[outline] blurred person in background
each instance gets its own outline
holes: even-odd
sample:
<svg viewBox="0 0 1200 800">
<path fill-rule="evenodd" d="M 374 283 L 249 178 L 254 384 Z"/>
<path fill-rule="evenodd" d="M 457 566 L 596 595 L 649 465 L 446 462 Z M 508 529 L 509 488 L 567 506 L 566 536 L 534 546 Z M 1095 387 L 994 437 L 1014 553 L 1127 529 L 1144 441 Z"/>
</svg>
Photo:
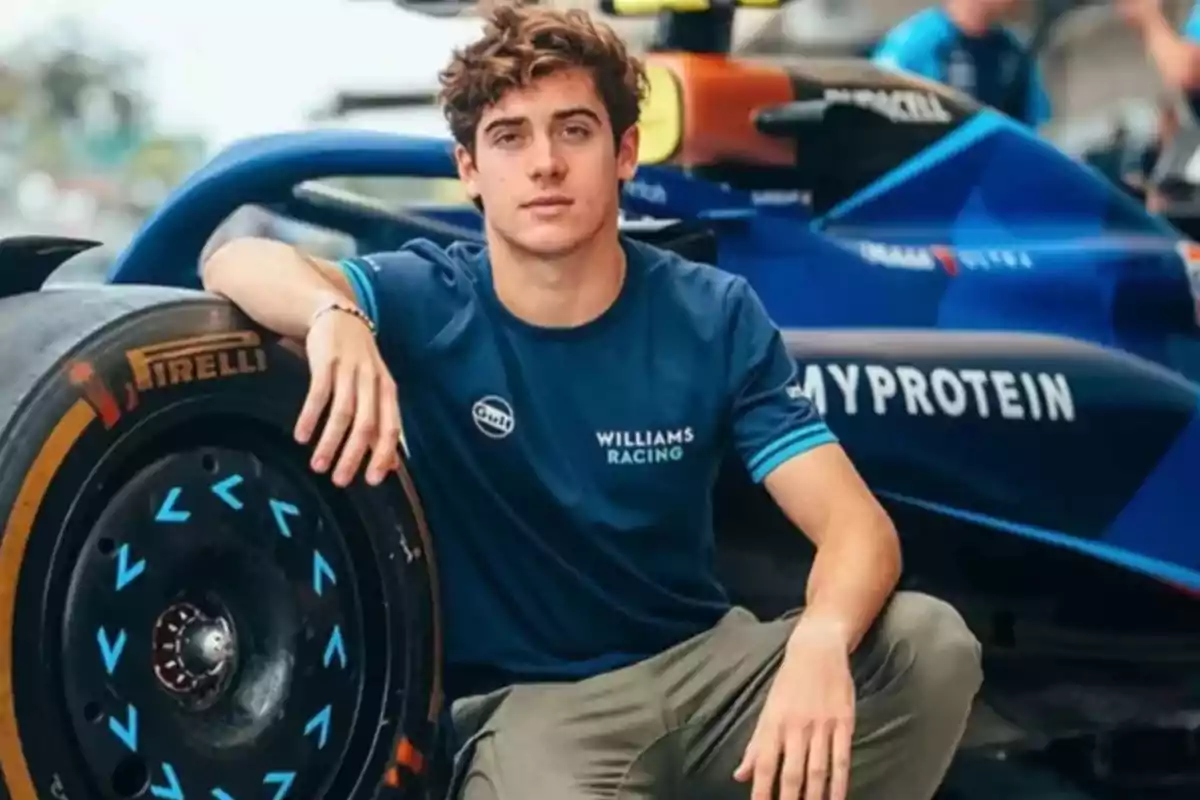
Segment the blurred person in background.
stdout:
<svg viewBox="0 0 1200 800">
<path fill-rule="evenodd" d="M 1195 3 L 1181 30 L 1177 30 L 1163 11 L 1160 0 L 1118 0 L 1118 9 L 1125 20 L 1140 34 L 1152 63 L 1169 89 L 1181 92 L 1185 96 L 1194 121 L 1200 120 L 1200 2 Z"/>
<path fill-rule="evenodd" d="M 1019 7 L 1020 0 L 946 0 L 905 19 L 883 37 L 874 54 L 874 61 L 883 66 L 908 71 L 951 86 L 1035 129 L 1051 118 L 1051 103 L 1035 58 L 1022 41 L 1002 23 Z"/>
<path fill-rule="evenodd" d="M 1125 184 L 1133 190 L 1135 194 L 1144 198 L 1148 210 L 1155 212 L 1162 211 L 1166 199 L 1160 188 L 1155 185 L 1154 177 L 1155 169 L 1162 154 L 1169 145 L 1181 126 L 1181 116 L 1176 99 L 1170 96 L 1163 96 L 1158 102 L 1156 126 L 1151 138 L 1129 154 L 1123 178 Z"/>
</svg>

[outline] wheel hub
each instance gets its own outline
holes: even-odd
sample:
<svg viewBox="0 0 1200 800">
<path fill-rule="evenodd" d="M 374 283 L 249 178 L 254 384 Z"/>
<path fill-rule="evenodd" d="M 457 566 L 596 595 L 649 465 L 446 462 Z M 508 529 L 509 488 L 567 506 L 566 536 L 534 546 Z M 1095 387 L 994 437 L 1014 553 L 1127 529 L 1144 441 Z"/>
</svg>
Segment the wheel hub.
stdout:
<svg viewBox="0 0 1200 800">
<path fill-rule="evenodd" d="M 177 603 L 166 610 L 157 620 L 153 634 L 154 649 L 153 660 L 155 675 L 166 690 L 201 705 L 207 705 L 217 698 L 234 672 L 237 651 L 235 635 L 228 617 L 211 618 L 191 603 Z"/>
<path fill-rule="evenodd" d="M 207 449 L 171 455 L 139 472 L 114 496 L 93 528 L 72 574 L 63 622 L 63 675 L 68 709 L 85 759 L 102 797 L 212 798 L 319 797 L 344 757 L 363 691 L 362 618 L 356 575 L 335 517 L 317 492 L 284 468 L 271 466 L 250 453 Z"/>
</svg>

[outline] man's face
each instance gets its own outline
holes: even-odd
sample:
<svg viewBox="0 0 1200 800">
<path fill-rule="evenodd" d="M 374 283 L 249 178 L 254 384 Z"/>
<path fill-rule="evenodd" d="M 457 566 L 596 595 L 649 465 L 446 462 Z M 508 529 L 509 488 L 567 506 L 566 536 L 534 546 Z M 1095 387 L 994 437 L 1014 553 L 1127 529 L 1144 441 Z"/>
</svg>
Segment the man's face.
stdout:
<svg viewBox="0 0 1200 800">
<path fill-rule="evenodd" d="M 519 249 L 545 257 L 567 254 L 595 236 L 607 224 L 615 224 L 618 206 L 618 181 L 632 179 L 637 165 L 637 126 L 627 131 L 615 149 L 611 123 L 589 72 L 576 68 L 546 75 L 524 88 L 511 90 L 483 113 L 476 134 L 474 155 L 461 146 L 455 150 L 459 173 L 469 193 L 482 201 L 490 228 Z"/>
</svg>

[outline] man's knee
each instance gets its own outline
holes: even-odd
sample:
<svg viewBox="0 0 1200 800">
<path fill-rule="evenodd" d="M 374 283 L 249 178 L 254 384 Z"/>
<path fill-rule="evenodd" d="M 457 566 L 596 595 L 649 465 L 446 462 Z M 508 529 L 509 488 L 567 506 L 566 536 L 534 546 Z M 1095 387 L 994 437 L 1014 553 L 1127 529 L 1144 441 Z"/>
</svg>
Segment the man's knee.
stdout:
<svg viewBox="0 0 1200 800">
<path fill-rule="evenodd" d="M 910 659 L 905 690 L 912 704 L 919 706 L 933 704 L 949 711 L 969 708 L 982 684 L 983 678 L 980 643 L 957 610 L 948 603 L 928 595 L 914 592 L 899 592 L 894 597 L 882 618 L 880 634 L 887 642 L 889 647 L 900 647 L 907 651 Z"/>
<path fill-rule="evenodd" d="M 875 800 L 926 800 L 933 796 L 961 742 L 974 700 L 982 683 L 981 646 L 959 613 L 949 604 L 923 594 L 904 592 L 895 595 L 856 658 L 856 682 L 860 691 L 851 797 Z"/>
</svg>

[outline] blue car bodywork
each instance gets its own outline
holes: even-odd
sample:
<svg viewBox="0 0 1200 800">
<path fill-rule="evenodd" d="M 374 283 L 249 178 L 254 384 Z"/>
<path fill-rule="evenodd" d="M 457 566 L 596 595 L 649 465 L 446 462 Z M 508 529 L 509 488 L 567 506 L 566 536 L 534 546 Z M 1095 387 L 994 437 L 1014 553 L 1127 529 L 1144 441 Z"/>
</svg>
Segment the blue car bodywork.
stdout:
<svg viewBox="0 0 1200 800">
<path fill-rule="evenodd" d="M 1094 556 L 1200 593 L 1200 547 L 1189 490 L 1200 464 L 1200 423 L 1195 414 L 1200 345 L 1187 242 L 1169 223 L 1149 213 L 1106 180 L 1001 115 L 983 109 L 968 124 L 821 215 L 813 214 L 801 198 L 737 190 L 667 167 L 644 167 L 624 192 L 626 218 L 667 220 L 713 233 L 712 261 L 751 280 L 775 320 L 795 339 L 802 377 L 851 448 L 865 451 L 865 459 L 907 435 L 934 442 L 944 472 L 979 474 L 975 490 L 909 492 L 899 485 L 876 485 L 893 499 Z M 302 195 L 297 185 L 333 176 L 455 177 L 448 142 L 363 132 L 321 132 L 268 137 L 238 144 L 201 169 L 162 206 L 112 265 L 107 281 L 198 287 L 196 262 L 212 231 L 237 207 L 254 202 L 293 219 L 349 233 L 361 251 L 394 249 L 417 237 L 443 241 L 482 237 L 479 216 L 472 207 L 427 207 L 395 212 Z M 852 392 L 834 354 L 806 359 L 804 343 L 839 336 L 869 337 L 880 364 L 860 363 Z M 944 378 L 928 386 L 941 347 L 953 369 L 990 371 L 981 379 Z M 1115 492 L 1123 496 L 1106 517 L 1078 512 Z M 997 463 L 980 468 L 982 440 L 995 447 Z"/>
</svg>

